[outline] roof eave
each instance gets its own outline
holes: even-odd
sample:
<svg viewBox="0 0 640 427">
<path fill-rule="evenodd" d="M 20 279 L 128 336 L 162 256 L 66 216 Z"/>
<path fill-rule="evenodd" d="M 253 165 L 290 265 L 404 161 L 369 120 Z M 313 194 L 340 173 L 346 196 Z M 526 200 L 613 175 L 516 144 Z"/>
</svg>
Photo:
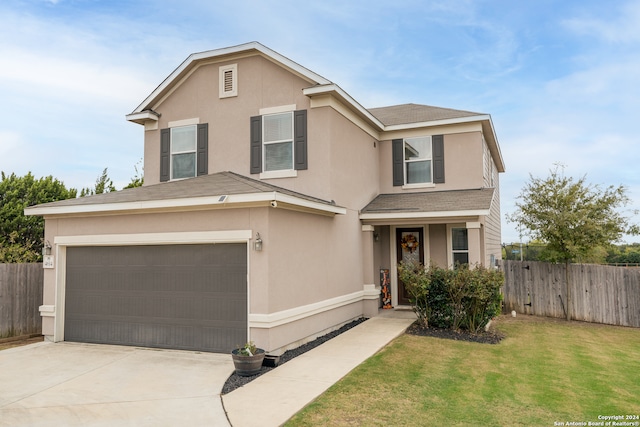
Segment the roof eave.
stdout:
<svg viewBox="0 0 640 427">
<path fill-rule="evenodd" d="M 427 127 L 432 127 L 441 126 L 464 123 L 480 122 L 490 120 L 490 115 L 477 115 L 475 116 L 471 116 L 455 118 L 436 120 L 421 122 L 410 123 L 394 125 L 384 126 L 384 131 L 393 131 L 404 130 Z"/>
<path fill-rule="evenodd" d="M 490 213 L 490 209 L 480 209 L 478 210 L 443 211 L 427 212 L 407 212 L 409 211 L 389 213 L 385 212 L 360 213 L 359 219 L 364 221 L 371 220 L 390 220 L 413 219 L 438 219 L 454 217 L 471 217 L 488 216 Z"/>
<path fill-rule="evenodd" d="M 148 122 L 157 122 L 161 115 L 151 110 L 145 110 L 138 113 L 132 113 L 125 116 L 128 121 L 143 125 Z"/>
<path fill-rule="evenodd" d="M 24 214 L 30 216 L 61 216 L 106 215 L 120 213 L 138 213 L 154 211 L 158 212 L 179 210 L 184 211 L 202 209 L 231 208 L 240 208 L 252 205 L 287 209 L 332 216 L 337 214 L 342 215 L 346 214 L 345 208 L 309 200 L 276 192 L 224 195 L 158 200 L 76 205 L 56 206 L 37 206 L 26 208 Z"/>
<path fill-rule="evenodd" d="M 483 134 L 491 139 L 489 146 L 490 150 L 492 153 L 498 172 L 503 173 L 506 171 L 505 163 L 503 158 L 495 129 L 490 114 L 487 120 L 482 121 Z"/>
</svg>

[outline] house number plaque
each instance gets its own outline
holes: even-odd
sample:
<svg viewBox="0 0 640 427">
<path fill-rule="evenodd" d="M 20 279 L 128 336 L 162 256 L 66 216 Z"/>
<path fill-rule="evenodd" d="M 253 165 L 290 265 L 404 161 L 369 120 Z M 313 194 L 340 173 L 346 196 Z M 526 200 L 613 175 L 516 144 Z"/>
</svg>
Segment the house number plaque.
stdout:
<svg viewBox="0 0 640 427">
<path fill-rule="evenodd" d="M 43 268 L 48 269 L 53 269 L 54 267 L 54 256 L 52 255 L 44 255 L 43 258 Z"/>
</svg>

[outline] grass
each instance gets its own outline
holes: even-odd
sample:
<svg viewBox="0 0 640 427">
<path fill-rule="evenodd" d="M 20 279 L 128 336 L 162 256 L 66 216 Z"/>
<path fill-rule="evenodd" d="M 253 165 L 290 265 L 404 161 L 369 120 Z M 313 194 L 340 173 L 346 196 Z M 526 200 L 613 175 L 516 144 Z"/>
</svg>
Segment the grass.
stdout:
<svg viewBox="0 0 640 427">
<path fill-rule="evenodd" d="M 411 426 L 424 425 L 469 426 L 552 426 L 570 422 L 599 422 L 598 415 L 640 415 L 640 329 L 628 328 L 521 316 L 517 318 L 501 317 L 497 322 L 497 329 L 507 336 L 498 346 L 407 335 L 401 336 L 380 352 L 361 365 L 287 422 L 286 426 Z"/>
</svg>

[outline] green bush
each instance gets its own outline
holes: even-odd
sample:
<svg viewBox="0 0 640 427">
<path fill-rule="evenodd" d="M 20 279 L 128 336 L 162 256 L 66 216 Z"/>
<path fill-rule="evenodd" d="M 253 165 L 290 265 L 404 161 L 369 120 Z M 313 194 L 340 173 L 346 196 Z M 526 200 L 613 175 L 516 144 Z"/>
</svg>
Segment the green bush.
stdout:
<svg viewBox="0 0 640 427">
<path fill-rule="evenodd" d="M 502 298 L 500 288 L 504 282 L 504 275 L 501 271 L 494 269 L 487 269 L 481 266 L 478 266 L 473 269 L 460 269 L 455 271 L 467 271 L 464 275 L 466 286 L 465 296 L 462 299 L 462 318 L 460 324 L 461 328 L 474 332 L 481 330 L 491 319 L 500 313 Z"/>
<path fill-rule="evenodd" d="M 428 271 L 432 281 L 431 290 L 427 302 L 430 307 L 430 324 L 436 327 L 448 329 L 453 327 L 453 307 L 450 301 L 448 287 L 454 270 L 443 269 L 435 266 L 431 266 L 426 269 Z"/>
<path fill-rule="evenodd" d="M 433 265 L 425 267 L 415 263 L 407 263 L 403 262 L 398 266 L 399 276 L 408 291 L 414 312 L 425 327 L 429 325 L 457 330 L 462 329 L 476 332 L 483 328 L 489 321 L 500 312 L 502 298 L 500 288 L 504 282 L 504 275 L 501 271 L 478 266 L 472 269 L 465 265 L 459 266 L 455 269 L 444 269 Z"/>
<path fill-rule="evenodd" d="M 410 295 L 410 299 L 413 310 L 417 316 L 419 321 L 426 327 L 428 327 L 431 316 L 429 300 L 429 295 L 432 282 L 432 278 L 428 270 L 422 268 L 420 264 L 414 262 L 408 263 L 403 261 L 398 267 L 399 278 L 404 284 L 405 288 Z"/>
</svg>

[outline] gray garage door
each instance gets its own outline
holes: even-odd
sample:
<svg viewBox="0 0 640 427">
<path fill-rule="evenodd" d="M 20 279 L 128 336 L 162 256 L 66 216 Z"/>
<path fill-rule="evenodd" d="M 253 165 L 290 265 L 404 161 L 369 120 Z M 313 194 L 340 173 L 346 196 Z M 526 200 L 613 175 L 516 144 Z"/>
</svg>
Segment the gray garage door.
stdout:
<svg viewBox="0 0 640 427">
<path fill-rule="evenodd" d="M 239 244 L 96 247 L 67 247 L 65 311 L 65 340 L 71 341 L 220 352 L 227 352 L 246 341 L 247 329 L 247 251 L 245 243 Z"/>
</svg>

